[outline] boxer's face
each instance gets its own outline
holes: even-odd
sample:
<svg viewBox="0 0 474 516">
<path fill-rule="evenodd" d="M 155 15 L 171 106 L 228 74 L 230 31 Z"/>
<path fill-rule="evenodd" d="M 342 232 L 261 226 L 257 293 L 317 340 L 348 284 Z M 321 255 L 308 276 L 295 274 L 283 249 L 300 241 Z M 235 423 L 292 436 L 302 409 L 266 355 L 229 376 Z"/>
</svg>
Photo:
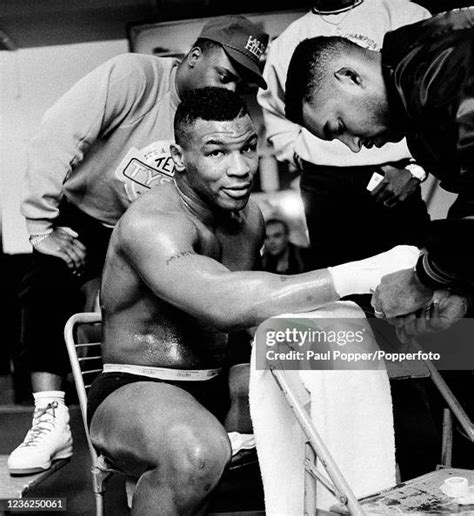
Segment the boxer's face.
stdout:
<svg viewBox="0 0 474 516">
<path fill-rule="evenodd" d="M 310 102 L 304 102 L 303 107 L 303 117 L 304 127 L 316 136 L 324 140 L 338 139 L 353 151 L 357 153 L 363 148 L 381 147 L 388 142 L 400 141 L 404 136 L 391 130 L 390 116 L 387 105 L 384 101 L 383 96 L 355 88 L 350 91 L 340 88 L 336 85 L 330 89 L 330 93 L 316 92 Z"/>
<path fill-rule="evenodd" d="M 190 76 L 191 82 L 188 89 L 200 88 L 208 86 L 225 88 L 235 92 L 238 84 L 243 80 L 240 75 L 229 59 L 227 55 L 221 47 L 217 47 L 204 52 L 199 48 L 192 49 L 191 53 L 192 73 Z"/>
<path fill-rule="evenodd" d="M 181 148 L 183 164 L 187 181 L 196 194 L 210 206 L 226 210 L 240 210 L 244 208 L 248 201 L 253 183 L 254 177 L 258 167 L 257 144 L 257 136 L 254 125 L 249 116 L 245 116 L 229 121 L 206 121 L 199 118 L 190 130 L 189 141 Z"/>
</svg>

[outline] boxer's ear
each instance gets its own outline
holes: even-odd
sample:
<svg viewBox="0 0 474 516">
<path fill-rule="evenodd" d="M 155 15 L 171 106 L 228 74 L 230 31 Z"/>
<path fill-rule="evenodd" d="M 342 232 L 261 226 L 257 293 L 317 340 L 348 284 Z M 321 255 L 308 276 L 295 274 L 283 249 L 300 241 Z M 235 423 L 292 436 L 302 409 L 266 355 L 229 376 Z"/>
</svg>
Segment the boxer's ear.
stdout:
<svg viewBox="0 0 474 516">
<path fill-rule="evenodd" d="M 170 151 L 173 161 L 174 161 L 176 170 L 180 172 L 184 171 L 185 168 L 184 163 L 183 155 L 183 151 L 181 146 L 175 143 L 171 143 L 173 144 L 170 144 Z"/>
</svg>

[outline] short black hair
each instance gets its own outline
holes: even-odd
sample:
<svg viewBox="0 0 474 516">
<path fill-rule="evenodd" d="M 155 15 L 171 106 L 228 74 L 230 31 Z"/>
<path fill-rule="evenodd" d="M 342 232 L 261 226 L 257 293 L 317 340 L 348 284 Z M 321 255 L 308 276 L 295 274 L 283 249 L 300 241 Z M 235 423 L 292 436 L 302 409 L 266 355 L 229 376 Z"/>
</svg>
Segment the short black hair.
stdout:
<svg viewBox="0 0 474 516">
<path fill-rule="evenodd" d="M 302 125 L 303 120 L 302 111 L 304 102 L 310 100 L 313 94 L 321 85 L 328 72 L 328 65 L 336 56 L 346 53 L 351 52 L 360 47 L 346 38 L 334 36 L 329 37 L 319 36 L 314 38 L 306 39 L 299 43 L 292 56 L 288 69 L 285 90 L 285 114 L 288 119 L 295 123 Z"/>
<path fill-rule="evenodd" d="M 214 51 L 220 48 L 223 48 L 221 44 L 212 40 L 210 40 L 206 38 L 198 38 L 194 43 L 191 48 L 191 49 L 196 47 L 200 48 L 203 53 L 213 52 Z"/>
<path fill-rule="evenodd" d="M 279 218 L 273 217 L 274 218 L 270 218 L 265 221 L 265 225 L 266 227 L 272 224 L 279 224 L 283 226 L 286 235 L 287 234 L 288 236 L 289 232 L 289 227 L 288 223 L 284 220 Z"/>
<path fill-rule="evenodd" d="M 184 94 L 183 98 L 177 109 L 174 120 L 174 130 L 175 140 L 178 145 L 185 145 L 188 141 L 189 128 L 193 126 L 197 119 L 201 119 L 207 121 L 229 121 L 243 117 L 249 113 L 243 100 L 235 93 L 224 88 L 214 87 L 205 87 L 192 90 Z"/>
</svg>

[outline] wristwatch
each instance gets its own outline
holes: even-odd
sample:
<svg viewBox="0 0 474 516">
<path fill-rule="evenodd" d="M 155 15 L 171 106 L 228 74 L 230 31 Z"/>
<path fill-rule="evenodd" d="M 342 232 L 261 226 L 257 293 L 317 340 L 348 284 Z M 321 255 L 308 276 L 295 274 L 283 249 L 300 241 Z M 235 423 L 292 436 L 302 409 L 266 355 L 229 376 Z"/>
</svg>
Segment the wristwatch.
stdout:
<svg viewBox="0 0 474 516">
<path fill-rule="evenodd" d="M 426 180 L 428 176 L 427 172 L 421 167 L 422 166 L 417 165 L 414 161 L 409 163 L 404 167 L 411 173 L 412 177 L 422 182 Z"/>
</svg>

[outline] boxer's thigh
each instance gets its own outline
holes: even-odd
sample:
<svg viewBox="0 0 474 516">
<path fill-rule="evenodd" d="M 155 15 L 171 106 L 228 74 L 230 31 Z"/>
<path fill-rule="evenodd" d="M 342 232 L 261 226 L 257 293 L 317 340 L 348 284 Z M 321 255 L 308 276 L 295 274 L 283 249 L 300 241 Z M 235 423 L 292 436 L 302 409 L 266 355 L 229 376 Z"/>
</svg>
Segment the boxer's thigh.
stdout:
<svg viewBox="0 0 474 516">
<path fill-rule="evenodd" d="M 121 387 L 108 396 L 97 409 L 91 421 L 91 439 L 97 449 L 112 460 L 114 465 L 130 475 L 140 476 L 145 470 L 160 467 L 165 471 L 184 458 L 191 456 L 198 450 L 200 454 L 211 461 L 220 459 L 231 451 L 226 432 L 218 420 L 191 395 L 183 389 L 166 383 L 150 382 L 135 382 Z"/>
</svg>

